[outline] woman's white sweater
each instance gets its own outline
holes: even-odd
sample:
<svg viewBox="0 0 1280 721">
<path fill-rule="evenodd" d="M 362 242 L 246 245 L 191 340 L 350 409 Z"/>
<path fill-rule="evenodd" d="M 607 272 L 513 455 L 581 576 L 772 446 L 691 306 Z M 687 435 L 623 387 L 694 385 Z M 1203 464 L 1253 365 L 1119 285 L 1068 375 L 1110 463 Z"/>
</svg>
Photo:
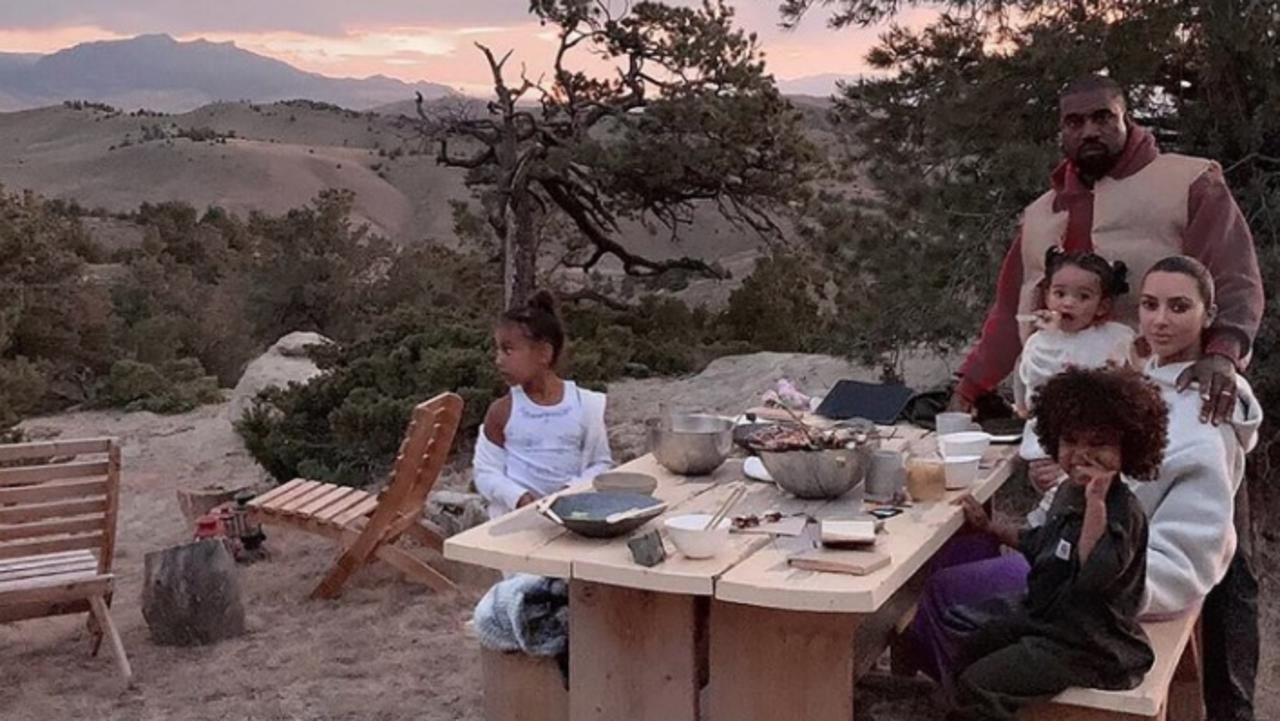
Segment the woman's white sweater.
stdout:
<svg viewBox="0 0 1280 721">
<path fill-rule="evenodd" d="M 1149 361 L 1145 373 L 1159 387 L 1170 411 L 1168 444 L 1158 479 L 1150 482 L 1130 482 L 1131 488 L 1149 516 L 1149 531 L 1144 616 L 1166 616 L 1180 613 L 1198 603 L 1224 576 L 1236 545 L 1233 517 L 1235 495 L 1245 472 L 1245 455 L 1256 445 L 1262 410 L 1248 382 L 1238 376 L 1238 402 L 1230 422 L 1217 426 L 1199 420 L 1202 401 L 1197 385 L 1181 393 L 1176 390 L 1176 379 L 1191 363 L 1177 363 L 1160 367 Z"/>
</svg>

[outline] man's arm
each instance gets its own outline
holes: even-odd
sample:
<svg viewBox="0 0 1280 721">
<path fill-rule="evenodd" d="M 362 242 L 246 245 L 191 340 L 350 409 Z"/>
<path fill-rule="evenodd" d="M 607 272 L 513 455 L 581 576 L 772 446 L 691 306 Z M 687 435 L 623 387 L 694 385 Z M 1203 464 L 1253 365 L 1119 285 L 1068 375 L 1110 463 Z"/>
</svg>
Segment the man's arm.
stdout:
<svg viewBox="0 0 1280 721">
<path fill-rule="evenodd" d="M 961 381 L 955 393 L 959 398 L 971 405 L 977 398 L 992 390 L 1012 372 L 1022 347 L 1016 317 L 1023 279 L 1021 240 L 1020 234 L 1010 246 L 1003 262 L 997 283 L 995 300 L 986 318 L 980 339 L 963 364 L 960 371 Z"/>
<path fill-rule="evenodd" d="M 1202 262 L 1212 274 L 1216 288 L 1218 315 L 1206 335 L 1206 353 L 1225 356 L 1241 367 L 1251 348 L 1261 321 L 1264 301 L 1263 289 L 1253 237 L 1242 213 L 1227 186 L 1220 167 L 1216 163 L 1192 184 L 1188 197 L 1188 223 L 1183 246 L 1184 252 Z"/>
</svg>

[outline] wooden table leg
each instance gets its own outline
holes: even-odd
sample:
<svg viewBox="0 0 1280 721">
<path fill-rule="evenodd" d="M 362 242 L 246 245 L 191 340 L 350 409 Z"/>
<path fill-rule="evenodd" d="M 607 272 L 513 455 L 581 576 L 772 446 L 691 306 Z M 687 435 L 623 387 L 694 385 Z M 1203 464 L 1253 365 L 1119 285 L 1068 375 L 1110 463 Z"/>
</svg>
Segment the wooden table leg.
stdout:
<svg viewBox="0 0 1280 721">
<path fill-rule="evenodd" d="M 776 721 L 780 719 L 804 719 L 808 721 L 850 721 L 853 717 L 853 692 L 855 671 L 854 638 L 860 618 L 852 614 L 795 612 L 712 601 L 710 615 L 710 679 L 706 717 L 711 721 Z"/>
<path fill-rule="evenodd" d="M 698 619 L 699 598 L 629 589 L 574 580 L 570 584 L 570 721 L 697 721 L 699 684 Z"/>
</svg>

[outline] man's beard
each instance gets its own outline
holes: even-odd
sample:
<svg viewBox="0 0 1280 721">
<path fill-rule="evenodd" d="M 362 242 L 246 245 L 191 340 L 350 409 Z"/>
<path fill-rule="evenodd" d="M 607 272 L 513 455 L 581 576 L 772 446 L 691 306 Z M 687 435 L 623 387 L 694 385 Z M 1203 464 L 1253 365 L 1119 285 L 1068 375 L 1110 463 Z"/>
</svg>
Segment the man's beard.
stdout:
<svg viewBox="0 0 1280 721">
<path fill-rule="evenodd" d="M 1090 143 L 1078 149 L 1075 164 L 1081 174 L 1093 178 L 1101 178 L 1114 168 L 1120 157 L 1119 153 L 1112 153 L 1099 143 Z M 1092 149 L 1097 148 L 1101 150 L 1087 153 L 1082 152 L 1087 148 Z"/>
</svg>

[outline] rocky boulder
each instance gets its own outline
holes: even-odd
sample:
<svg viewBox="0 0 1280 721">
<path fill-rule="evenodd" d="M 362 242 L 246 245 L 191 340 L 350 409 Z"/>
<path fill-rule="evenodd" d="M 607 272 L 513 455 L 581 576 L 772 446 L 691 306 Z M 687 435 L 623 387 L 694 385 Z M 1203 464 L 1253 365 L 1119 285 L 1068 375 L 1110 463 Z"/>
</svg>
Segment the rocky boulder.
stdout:
<svg viewBox="0 0 1280 721">
<path fill-rule="evenodd" d="M 249 364 L 232 392 L 228 407 L 228 417 L 233 422 L 241 418 L 259 392 L 270 387 L 285 387 L 291 382 L 303 383 L 318 374 L 319 370 L 307 354 L 309 346 L 329 344 L 333 342 L 319 334 L 311 332 L 293 332 L 281 338 L 264 353 Z"/>
</svg>

